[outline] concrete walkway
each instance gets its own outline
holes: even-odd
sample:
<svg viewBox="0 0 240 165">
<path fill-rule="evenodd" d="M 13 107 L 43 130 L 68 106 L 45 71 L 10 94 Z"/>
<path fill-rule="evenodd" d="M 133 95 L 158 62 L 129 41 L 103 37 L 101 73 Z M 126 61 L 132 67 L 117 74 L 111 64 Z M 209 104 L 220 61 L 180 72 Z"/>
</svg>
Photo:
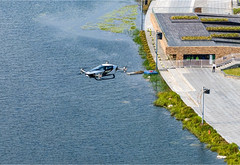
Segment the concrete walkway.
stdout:
<svg viewBox="0 0 240 165">
<path fill-rule="evenodd" d="M 220 71 L 212 73 L 210 68 L 184 68 L 168 69 L 166 61 L 164 65 L 162 60 L 165 61 L 167 57 L 164 54 L 161 48 L 159 46 L 158 51 L 158 68 L 162 76 L 172 90 L 179 94 L 184 102 L 189 106 L 193 108 L 196 113 L 200 116 L 202 116 L 202 109 L 200 99 L 202 87 L 209 88 L 211 93 L 209 95 L 205 95 L 205 121 L 211 125 L 212 127 L 216 129 L 218 133 L 230 143 L 234 142 L 240 147 L 240 80 L 228 78 L 223 76 Z M 158 7 L 158 0 L 152 2 L 146 15 L 145 22 L 145 29 L 152 29 L 154 32 L 153 26 L 150 20 L 150 15 L 153 7 Z M 154 34 L 152 35 L 148 32 L 146 32 L 146 35 L 150 49 L 155 60 L 156 56 L 154 45 Z"/>
<path fill-rule="evenodd" d="M 170 69 L 167 71 L 161 71 L 161 74 L 165 80 L 172 90 L 179 94 L 184 102 L 189 106 L 191 106 L 200 117 L 202 113 L 201 99 L 200 99 L 202 87 L 210 88 L 210 94 L 208 95 L 205 94 L 205 104 L 204 108 L 205 114 L 205 121 L 217 130 L 218 133 L 230 143 L 234 142 L 240 147 L 240 80 L 225 77 L 219 72 L 212 73 L 211 69 L 207 68 L 179 68 L 175 69 Z"/>
</svg>

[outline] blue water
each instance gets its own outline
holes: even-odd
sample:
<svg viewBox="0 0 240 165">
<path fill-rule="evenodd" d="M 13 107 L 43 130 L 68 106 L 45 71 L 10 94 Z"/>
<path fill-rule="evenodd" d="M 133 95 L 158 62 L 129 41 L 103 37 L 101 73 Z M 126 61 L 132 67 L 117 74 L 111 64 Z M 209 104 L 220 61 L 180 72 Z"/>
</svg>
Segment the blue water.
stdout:
<svg viewBox="0 0 240 165">
<path fill-rule="evenodd" d="M 79 69 L 83 67 L 89 69 L 107 61 L 122 66 L 127 65 L 130 71 L 143 70 L 142 61 L 138 54 L 138 49 L 128 34 L 115 34 L 98 30 L 81 30 L 81 26 L 89 22 L 96 22 L 98 17 L 122 6 L 137 3 L 133 1 L 50 1 L 1 1 L 0 6 L 0 117 L 0 162 L 4 164 L 17 164 L 21 163 L 36 164 L 47 164 L 60 163 L 67 164 L 120 163 L 137 164 L 141 163 L 174 164 L 219 164 L 225 162 L 216 159 L 217 154 L 210 151 L 190 133 L 182 128 L 181 123 L 172 118 L 167 110 L 158 107 L 154 107 L 152 103 L 155 99 L 155 94 L 149 82 L 143 79 L 142 75 L 131 76 L 118 72 L 115 79 L 102 81 L 97 81 L 79 74 Z"/>
</svg>

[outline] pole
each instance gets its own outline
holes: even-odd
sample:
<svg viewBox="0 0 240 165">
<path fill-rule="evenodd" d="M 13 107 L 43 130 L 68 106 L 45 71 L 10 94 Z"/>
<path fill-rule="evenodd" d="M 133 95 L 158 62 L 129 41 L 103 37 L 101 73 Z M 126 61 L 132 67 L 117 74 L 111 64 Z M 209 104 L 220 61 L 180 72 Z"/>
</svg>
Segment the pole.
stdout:
<svg viewBox="0 0 240 165">
<path fill-rule="evenodd" d="M 141 8 L 141 30 L 143 30 L 143 1 L 141 0 L 141 6 L 140 4 Z"/>
<path fill-rule="evenodd" d="M 158 60 L 158 31 L 156 31 L 156 72 L 158 69 L 158 62 L 157 64 Z"/>
<path fill-rule="evenodd" d="M 202 126 L 204 122 L 204 88 L 203 86 L 202 93 L 202 99 L 203 97 L 202 102 Z"/>
</svg>

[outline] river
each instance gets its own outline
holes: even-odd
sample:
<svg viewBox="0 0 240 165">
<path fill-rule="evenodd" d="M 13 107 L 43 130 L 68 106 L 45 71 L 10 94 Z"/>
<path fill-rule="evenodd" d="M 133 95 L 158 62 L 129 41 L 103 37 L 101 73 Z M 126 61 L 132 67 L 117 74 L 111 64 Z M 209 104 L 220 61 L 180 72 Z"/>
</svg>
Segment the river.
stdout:
<svg viewBox="0 0 240 165">
<path fill-rule="evenodd" d="M 216 159 L 217 153 L 210 152 L 197 138 L 187 131 L 182 129 L 182 124 L 171 117 L 168 111 L 163 108 L 154 107 L 155 94 L 149 82 L 144 79 L 141 75 L 129 76 L 121 72 L 116 73 L 116 79 L 97 81 L 78 74 L 81 67 L 89 69 L 107 61 L 122 66 L 127 65 L 130 71 L 143 70 L 142 60 L 138 54 L 138 48 L 129 35 L 98 30 L 85 30 L 80 27 L 88 23 L 98 21 L 98 17 L 126 5 L 137 3 L 133 1 L 122 1 L 118 0 L 112 1 L 51 1 L 47 0 L 41 1 L 14 1 L 2 0 L 0 4 L 0 92 L 0 162 L 4 164 L 93 164 L 98 163 L 105 164 L 109 163 L 113 164 L 118 163 L 137 164 L 141 163 L 150 164 L 224 164 L 223 160 Z"/>
</svg>

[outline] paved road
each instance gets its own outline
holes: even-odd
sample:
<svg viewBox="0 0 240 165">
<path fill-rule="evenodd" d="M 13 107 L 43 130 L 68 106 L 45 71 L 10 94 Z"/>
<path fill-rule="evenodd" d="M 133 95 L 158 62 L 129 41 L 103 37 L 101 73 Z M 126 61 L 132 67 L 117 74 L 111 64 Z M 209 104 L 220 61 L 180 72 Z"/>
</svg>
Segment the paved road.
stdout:
<svg viewBox="0 0 240 165">
<path fill-rule="evenodd" d="M 226 139 L 230 143 L 234 142 L 240 147 L 240 79 L 233 79 L 225 77 L 219 71 L 212 73 L 210 68 L 187 68 L 167 69 L 167 71 L 160 71 L 166 69 L 169 64 L 161 62 L 167 58 L 164 54 L 161 48 L 159 46 L 158 59 L 158 68 L 161 74 L 172 90 L 176 92 L 180 95 L 182 99 L 187 105 L 192 107 L 199 116 L 201 116 L 202 110 L 201 106 L 200 99 L 201 90 L 203 86 L 210 89 L 211 91 L 210 95 L 205 95 L 205 121 L 215 128 L 222 137 Z M 150 29 L 154 30 L 150 20 L 150 13 L 152 13 L 152 8 L 161 5 L 158 0 L 152 2 L 146 15 L 145 22 L 145 29 Z M 151 52 L 155 60 L 156 55 L 154 47 L 154 35 L 150 35 L 150 33 L 146 32 L 147 38 Z M 229 0 L 224 0 L 227 4 Z"/>
</svg>

